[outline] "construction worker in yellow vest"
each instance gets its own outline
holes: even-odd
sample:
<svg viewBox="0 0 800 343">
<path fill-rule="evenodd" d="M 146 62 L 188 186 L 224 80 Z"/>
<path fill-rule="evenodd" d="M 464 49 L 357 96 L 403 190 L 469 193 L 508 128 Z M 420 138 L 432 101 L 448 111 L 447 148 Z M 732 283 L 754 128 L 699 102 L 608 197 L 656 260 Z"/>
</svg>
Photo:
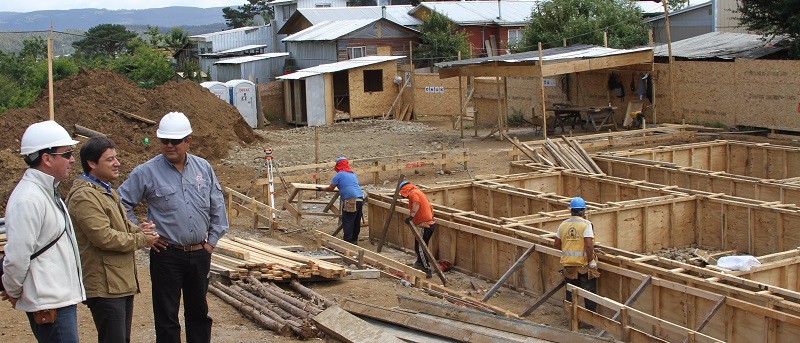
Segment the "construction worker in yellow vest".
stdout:
<svg viewBox="0 0 800 343">
<path fill-rule="evenodd" d="M 596 294 L 596 279 L 599 275 L 594 254 L 594 236 L 592 223 L 585 218 L 586 201 L 580 197 L 574 197 L 570 203 L 571 217 L 560 224 L 554 242 L 554 247 L 561 250 L 562 254 L 560 262 L 564 268 L 563 275 L 568 283 Z M 584 298 L 584 304 L 586 309 L 596 312 L 597 303 Z M 567 291 L 566 300 L 571 301 L 571 292 Z"/>
</svg>

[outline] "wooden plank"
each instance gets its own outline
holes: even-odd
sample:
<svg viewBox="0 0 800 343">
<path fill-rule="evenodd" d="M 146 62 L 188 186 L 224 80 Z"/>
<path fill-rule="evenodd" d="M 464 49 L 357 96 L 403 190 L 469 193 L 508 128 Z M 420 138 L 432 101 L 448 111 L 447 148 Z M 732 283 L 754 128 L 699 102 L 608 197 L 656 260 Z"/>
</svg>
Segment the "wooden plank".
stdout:
<svg viewBox="0 0 800 343">
<path fill-rule="evenodd" d="M 150 125 L 154 125 L 157 123 L 154 121 L 122 110 L 111 108 L 111 111 L 124 116 L 130 119 L 132 119 L 140 121 Z"/>
<path fill-rule="evenodd" d="M 332 306 L 312 318 L 312 320 L 318 328 L 330 337 L 334 338 L 341 342 L 379 342 L 402 343 L 403 341 L 387 333 L 383 330 L 349 313 L 338 306 Z"/>
</svg>

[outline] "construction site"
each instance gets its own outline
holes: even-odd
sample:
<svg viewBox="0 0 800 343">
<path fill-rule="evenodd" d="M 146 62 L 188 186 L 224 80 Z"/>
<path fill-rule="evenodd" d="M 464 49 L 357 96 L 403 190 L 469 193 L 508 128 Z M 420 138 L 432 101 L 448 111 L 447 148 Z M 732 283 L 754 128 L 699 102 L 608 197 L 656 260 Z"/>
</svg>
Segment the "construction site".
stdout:
<svg viewBox="0 0 800 343">
<path fill-rule="evenodd" d="M 796 106 L 798 69 L 795 61 L 684 62 L 669 66 L 653 64 L 652 49 L 604 53 L 589 59 L 560 58 L 505 61 L 466 60 L 443 65 L 438 74 L 412 73 L 415 82 L 392 83 L 391 75 L 384 75 L 384 88 L 394 92 L 365 98 L 348 95 L 349 118 L 341 122 L 336 108 L 316 101 L 325 111 L 313 116 L 293 101 L 314 100 L 297 77 L 276 81 L 268 89 L 288 90 L 260 101 L 296 127 L 280 122 L 252 130 L 235 108 L 189 80 L 171 81 L 152 90 L 139 88 L 123 76 L 107 70 L 89 70 L 55 83 L 55 120 L 76 136 L 107 135 L 117 143 L 123 181 L 134 167 L 160 153 L 155 133 L 158 121 L 165 113 L 179 109 L 191 119 L 194 139 L 190 151 L 210 161 L 224 189 L 231 226 L 213 254 L 209 301 L 215 342 L 233 342 L 326 340 L 344 342 L 788 342 L 800 335 L 800 235 L 793 230 L 800 222 L 800 122 L 785 114 L 787 106 Z M 565 283 L 554 239 L 560 223 L 570 217 L 569 202 L 575 195 L 586 199 L 586 218 L 593 223 L 599 276 L 596 294 Z M 42 95 L 30 108 L 9 110 L 0 117 L 0 136 L 1 210 L 26 167 L 18 153 L 19 139 L 28 124 L 47 119 L 48 96 Z M 346 155 L 367 196 L 359 244 L 343 242 L 337 220 L 341 212 L 337 191 L 319 192 L 316 187 L 329 185 L 336 156 Z M 402 220 L 409 214 L 407 199 L 398 198 L 396 190 L 404 179 L 419 185 L 432 204 L 437 228 L 427 248 L 436 263 L 432 277 L 412 267 L 414 242 L 422 238 Z M 133 336 L 137 342 L 155 340 L 147 252 L 139 251 L 137 261 L 142 292 L 135 297 Z M 632 81 L 642 73 L 653 74 L 655 91 L 647 106 L 638 94 L 612 96 L 605 82 L 611 73 Z M 21 311 L 0 310 L 0 335 L 5 343 L 33 341 Z M 753 256 L 759 263 L 746 270 L 734 270 L 716 265 L 720 257 Z M 88 309 L 78 306 L 80 339 L 90 341 L 97 339 Z M 716 91 L 702 93 L 696 77 L 716 72 Z M 713 94 L 748 93 L 724 104 Z M 380 95 L 382 107 L 358 112 Z M 521 126 L 508 125 L 511 114 L 522 114 Z M 583 298 L 599 304 L 597 312 L 585 309 Z M 73 168 L 71 178 L 60 186 L 68 190 L 80 168 Z M 555 78 L 567 86 L 547 87 L 546 78 Z M 330 72 L 320 79 L 322 85 L 337 77 Z M 628 126 L 634 113 L 645 122 Z M 577 47 L 551 53 L 578 53 Z M 558 107 L 569 102 L 588 108 Z M 728 124 L 723 128 L 702 125 L 720 122 Z M 752 104 L 761 104 L 758 114 L 752 113 Z M 303 126 L 316 118 L 319 126 Z M 758 70 L 786 70 L 776 74 Z"/>
</svg>

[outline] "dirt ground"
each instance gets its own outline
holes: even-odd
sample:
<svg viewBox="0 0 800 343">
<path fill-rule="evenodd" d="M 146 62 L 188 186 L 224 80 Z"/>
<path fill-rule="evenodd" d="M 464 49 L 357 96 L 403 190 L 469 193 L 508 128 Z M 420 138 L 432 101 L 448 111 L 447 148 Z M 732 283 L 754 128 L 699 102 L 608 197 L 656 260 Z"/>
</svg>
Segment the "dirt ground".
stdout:
<svg viewBox="0 0 800 343">
<path fill-rule="evenodd" d="M 413 182 L 425 185 L 434 185 L 440 182 L 468 179 L 476 174 L 507 173 L 509 157 L 505 156 L 511 145 L 492 138 L 485 140 L 476 139 L 471 136 L 472 130 L 466 132 L 467 139 L 460 139 L 459 131 L 452 129 L 449 122 L 426 121 L 424 117 L 422 122 L 407 122 L 368 120 L 340 123 L 318 128 L 320 144 L 320 161 L 327 162 L 342 154 L 352 159 L 394 155 L 453 148 L 467 147 L 470 152 L 469 173 L 460 165 L 448 166 L 448 172 L 431 167 L 407 177 Z M 258 157 L 263 157 L 263 147 L 273 147 L 275 161 L 280 166 L 314 163 L 314 129 L 305 127 L 295 128 L 275 125 L 263 130 L 253 130 L 257 136 L 253 143 L 234 142 L 226 157 L 212 161 L 219 179 L 223 185 L 246 192 L 253 178 L 264 171 Z M 311 283 L 306 285 L 337 302 L 350 298 L 390 307 L 398 305 L 395 294 L 428 297 L 421 291 L 411 287 L 405 287 L 393 278 L 382 278 L 375 280 L 332 281 Z M 272 238 L 264 231 L 252 231 L 249 218 L 232 218 L 228 235 L 250 238 L 277 245 L 301 245 L 313 250 L 314 244 L 310 229 L 318 229 L 331 233 L 336 225 L 336 218 L 322 217 L 304 219 L 299 227 L 286 214 L 280 218 L 281 226 L 290 228 L 290 234 L 278 233 Z M 256 325 L 213 295 L 209 295 L 210 314 L 214 320 L 214 342 L 259 342 L 270 341 L 293 342 L 291 338 L 279 337 Z M 132 340 L 138 342 L 154 341 L 148 260 L 145 252 L 140 252 L 138 260 L 142 293 L 135 297 L 134 322 Z M 0 340 L 4 342 L 31 342 L 33 338 L 23 313 L 4 307 L 0 314 Z M 535 297 L 508 289 L 501 289 L 490 303 L 519 313 L 534 301 Z M 563 328 L 567 328 L 567 318 L 553 301 L 543 306 L 530 317 L 541 323 Z M 491 287 L 490 283 L 455 272 L 448 272 L 449 287 L 479 298 L 483 295 L 470 287 L 471 278 L 484 290 Z M 81 304 L 78 309 L 80 338 L 86 342 L 96 340 L 96 332 L 88 308 Z M 413 262 L 414 256 L 392 249 L 384 249 L 384 253 L 392 258 L 409 263 Z M 364 185 L 368 189 L 391 189 L 390 175 L 381 175 L 386 181 L 379 185 Z M 528 129 L 517 129 L 510 133 L 524 140 L 533 139 Z M 364 227 L 359 245 L 374 250 L 366 236 Z M 286 198 L 286 194 L 279 185 L 276 193 L 279 202 Z M 135 166 L 124 160 L 122 169 L 126 174 Z M 322 177 L 327 183 L 332 172 Z M 489 131 L 481 130 L 481 138 Z M 194 149 L 204 151 L 195 145 Z"/>
</svg>

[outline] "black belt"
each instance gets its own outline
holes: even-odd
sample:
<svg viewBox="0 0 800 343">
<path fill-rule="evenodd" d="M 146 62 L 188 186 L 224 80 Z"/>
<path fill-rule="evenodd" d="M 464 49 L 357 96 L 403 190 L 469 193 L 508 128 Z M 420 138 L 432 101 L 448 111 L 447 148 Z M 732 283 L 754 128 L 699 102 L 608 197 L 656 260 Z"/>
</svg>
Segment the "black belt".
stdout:
<svg viewBox="0 0 800 343">
<path fill-rule="evenodd" d="M 204 248 L 205 241 L 199 243 L 187 245 L 171 244 L 168 245 L 168 247 L 177 250 L 187 252 L 196 251 Z"/>
</svg>

